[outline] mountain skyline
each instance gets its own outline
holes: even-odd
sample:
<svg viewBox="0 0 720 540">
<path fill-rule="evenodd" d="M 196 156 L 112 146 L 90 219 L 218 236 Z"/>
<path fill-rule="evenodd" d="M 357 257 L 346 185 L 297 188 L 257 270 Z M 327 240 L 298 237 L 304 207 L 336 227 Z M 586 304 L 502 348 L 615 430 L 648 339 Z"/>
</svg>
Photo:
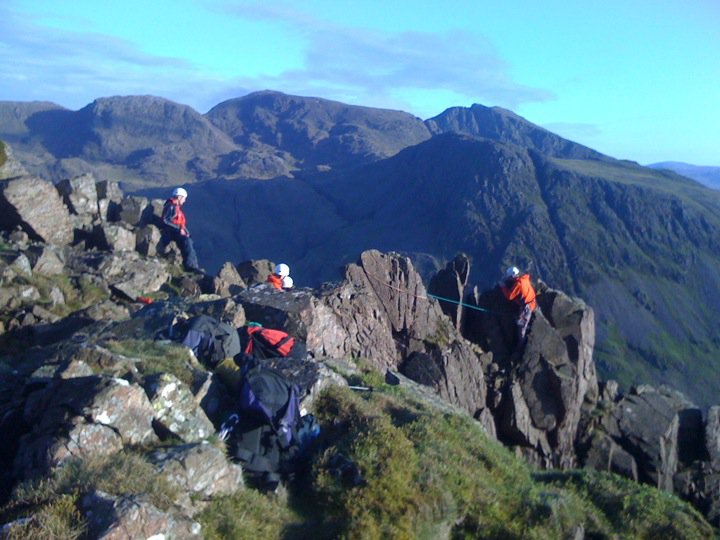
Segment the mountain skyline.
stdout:
<svg viewBox="0 0 720 540">
<path fill-rule="evenodd" d="M 537 6 L 514 0 L 499 5 L 462 0 L 449 9 L 443 3 L 398 1 L 389 6 L 376 0 L 342 6 L 323 0 L 301 5 L 280 1 L 269 5 L 253 2 L 192 1 L 127 2 L 99 6 L 86 0 L 74 2 L 9 0 L 0 6 L 0 99 L 14 101 L 49 100 L 75 111 L 99 96 L 158 94 L 203 113 L 218 102 L 264 89 L 402 111 L 427 119 L 453 106 L 479 104 L 512 110 L 535 124 L 608 155 L 644 163 L 667 161 L 719 165 L 716 150 L 720 145 L 720 114 L 713 98 L 720 79 L 715 23 L 719 18 L 718 3 L 705 0 L 687 6 L 677 3 L 607 2 L 595 7 L 590 18 L 584 5 L 552 1 Z"/>
<path fill-rule="evenodd" d="M 172 185 L 184 184 L 191 192 L 186 208 L 202 265 L 214 273 L 222 262 L 262 258 L 289 263 L 299 287 L 336 279 L 342 267 L 367 248 L 410 254 L 425 277 L 462 250 L 475 259 L 472 281 L 482 288 L 492 286 L 506 265 L 517 264 L 544 281 L 583 298 L 598 311 L 598 367 L 627 386 L 638 380 L 672 384 L 688 391 L 697 402 L 708 403 L 720 387 L 716 379 L 717 337 L 706 315 L 720 309 L 719 193 L 670 171 L 652 169 L 606 155 L 541 128 L 507 109 L 486 107 L 452 108 L 425 122 L 407 113 L 271 92 L 260 92 L 222 103 L 203 116 L 189 107 L 153 96 L 98 99 L 77 112 L 46 104 L 0 103 L 0 139 L 8 140 L 16 157 L 35 174 L 42 170 L 55 180 L 92 171 L 98 179 L 127 180 L 134 174 L 136 189 L 153 187 L 143 194 L 164 198 Z M 691 372 L 686 370 L 688 357 L 693 359 Z"/>
</svg>

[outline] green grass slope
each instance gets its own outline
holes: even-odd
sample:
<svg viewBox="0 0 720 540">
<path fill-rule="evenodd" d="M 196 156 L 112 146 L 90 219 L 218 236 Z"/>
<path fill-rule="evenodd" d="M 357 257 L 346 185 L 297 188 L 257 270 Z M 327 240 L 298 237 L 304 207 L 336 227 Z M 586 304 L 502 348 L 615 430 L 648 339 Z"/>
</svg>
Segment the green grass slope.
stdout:
<svg viewBox="0 0 720 540">
<path fill-rule="evenodd" d="M 375 392 L 360 394 L 339 387 L 325 392 L 315 410 L 323 427 L 323 439 L 306 471 L 295 479 L 285 500 L 269 497 L 249 508 L 247 492 L 215 501 L 201 516 L 206 539 L 249 538 L 258 527 L 262 538 L 434 539 L 443 538 L 547 539 L 572 537 L 575 531 L 584 530 L 587 538 L 708 538 L 713 530 L 693 508 L 671 495 L 608 474 L 586 471 L 537 473 L 496 442 L 489 440 L 474 421 L 466 417 L 439 413 L 401 389 L 384 385 L 380 376 L 372 372 L 357 382 L 374 385 Z M 337 455 L 355 464 L 363 476 L 360 485 L 352 485 L 329 471 Z"/>
</svg>

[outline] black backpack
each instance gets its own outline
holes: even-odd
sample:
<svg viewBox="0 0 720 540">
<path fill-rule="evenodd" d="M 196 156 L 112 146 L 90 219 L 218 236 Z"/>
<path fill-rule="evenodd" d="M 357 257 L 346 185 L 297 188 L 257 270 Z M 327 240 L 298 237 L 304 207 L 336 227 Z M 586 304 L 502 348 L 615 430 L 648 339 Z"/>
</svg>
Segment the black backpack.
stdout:
<svg viewBox="0 0 720 540">
<path fill-rule="evenodd" d="M 262 488 L 272 489 L 291 468 L 293 460 L 299 450 L 298 429 L 301 422 L 299 408 L 298 389 L 278 372 L 272 369 L 260 366 L 249 369 L 245 374 L 241 383 L 238 412 L 230 416 L 221 429 L 220 438 L 227 441 L 230 456 L 241 462 L 244 470 Z"/>
<path fill-rule="evenodd" d="M 210 366 L 214 366 L 225 358 L 232 358 L 241 353 L 240 339 L 236 328 L 230 324 L 218 321 L 210 316 L 200 315 L 190 319 L 184 323 L 180 333 L 184 333 L 182 344 L 191 349 L 197 358 Z"/>
</svg>

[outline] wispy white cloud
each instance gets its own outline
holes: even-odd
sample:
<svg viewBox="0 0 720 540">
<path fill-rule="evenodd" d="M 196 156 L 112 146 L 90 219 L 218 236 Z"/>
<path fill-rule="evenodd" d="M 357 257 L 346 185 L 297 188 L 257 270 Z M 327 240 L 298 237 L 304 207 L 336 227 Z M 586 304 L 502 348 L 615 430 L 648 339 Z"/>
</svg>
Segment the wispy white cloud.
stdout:
<svg viewBox="0 0 720 540">
<path fill-rule="evenodd" d="M 587 123 L 554 122 L 556 123 L 544 123 L 541 127 L 571 140 L 590 140 L 595 137 L 602 135 L 603 132 L 598 125 Z"/>
<path fill-rule="evenodd" d="M 510 69 L 489 41 L 480 36 L 461 31 L 436 34 L 417 32 L 389 33 L 341 26 L 318 19 L 296 9 L 282 5 L 243 4 L 223 8 L 232 16 L 284 25 L 303 45 L 303 66 L 273 75 L 222 79 L 181 58 L 145 54 L 137 44 L 94 32 L 73 32 L 42 26 L 0 5 L 0 99 L 51 100 L 71 108 L 78 108 L 101 96 L 135 94 L 153 94 L 191 105 L 201 112 L 223 100 L 243 95 L 253 90 L 268 89 L 303 95 L 313 95 L 370 106 L 398 108 L 422 115 L 438 114 L 446 106 L 479 103 L 515 108 L 521 103 L 553 99 L 552 92 L 519 84 L 510 76 Z M 444 92 L 461 100 L 429 111 L 429 104 L 418 103 L 417 95 Z"/>
<path fill-rule="evenodd" d="M 153 94 L 170 97 L 167 93 L 173 89 L 185 91 L 182 81 L 192 80 L 199 76 L 196 67 L 180 58 L 150 55 L 143 52 L 135 44 L 110 36 L 93 32 L 73 32 L 37 25 L 0 6 L 0 99 L 25 100 L 51 100 L 72 108 L 78 108 L 98 97 L 121 94 Z"/>
<path fill-rule="evenodd" d="M 521 103 L 554 99 L 554 94 L 544 89 L 528 87 L 513 80 L 510 74 L 510 68 L 497 52 L 491 42 L 481 36 L 461 31 L 434 34 L 420 32 L 386 33 L 338 26 L 309 16 L 291 7 L 284 6 L 251 4 L 224 8 L 230 13 L 239 17 L 282 22 L 304 37 L 307 44 L 304 67 L 254 81 L 243 80 L 242 85 L 278 89 L 300 87 L 327 91 L 324 95 L 331 96 L 335 93 L 355 94 L 367 104 L 397 100 L 401 90 L 444 90 L 467 98 L 468 103 L 477 102 L 515 108 Z"/>
</svg>

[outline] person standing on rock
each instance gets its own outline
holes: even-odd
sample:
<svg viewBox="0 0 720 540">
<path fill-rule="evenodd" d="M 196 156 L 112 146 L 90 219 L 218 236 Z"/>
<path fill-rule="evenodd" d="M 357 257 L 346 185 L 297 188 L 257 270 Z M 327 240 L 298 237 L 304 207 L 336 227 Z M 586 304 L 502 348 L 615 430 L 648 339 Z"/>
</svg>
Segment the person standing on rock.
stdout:
<svg viewBox="0 0 720 540">
<path fill-rule="evenodd" d="M 507 300 L 516 303 L 519 309 L 518 317 L 516 323 L 518 330 L 518 347 L 524 345 L 527 330 L 537 306 L 536 297 L 536 292 L 532 285 L 529 273 L 521 274 L 517 267 L 512 266 L 506 269 L 504 280 L 500 284 L 500 289 Z"/>
<path fill-rule="evenodd" d="M 191 236 L 187 228 L 185 215 L 181 207 L 186 202 L 188 194 L 184 188 L 178 187 L 173 190 L 172 197 L 165 202 L 163 209 L 162 217 L 163 227 L 161 239 L 162 250 L 168 244 L 174 241 L 179 247 L 183 257 L 183 264 L 186 270 L 195 273 L 203 273 L 199 266 L 196 254 Z"/>
</svg>

